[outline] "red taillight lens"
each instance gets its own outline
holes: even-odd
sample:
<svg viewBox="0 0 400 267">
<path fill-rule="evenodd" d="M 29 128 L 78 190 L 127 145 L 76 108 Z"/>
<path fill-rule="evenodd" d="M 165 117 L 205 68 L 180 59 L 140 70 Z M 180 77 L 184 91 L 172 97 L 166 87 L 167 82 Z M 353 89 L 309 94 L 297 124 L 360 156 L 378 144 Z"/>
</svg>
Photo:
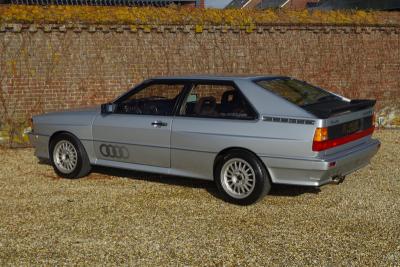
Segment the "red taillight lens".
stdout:
<svg viewBox="0 0 400 267">
<path fill-rule="evenodd" d="M 319 129 L 328 129 L 326 128 L 317 128 L 315 132 L 312 149 L 317 152 L 320 151 L 326 150 L 334 147 L 348 143 L 372 134 L 374 131 L 375 127 L 373 126 L 369 128 L 355 133 L 354 133 L 350 135 L 330 140 L 328 135 L 326 132 L 326 135 L 327 139 L 323 140 L 319 138 L 321 130 Z"/>
</svg>

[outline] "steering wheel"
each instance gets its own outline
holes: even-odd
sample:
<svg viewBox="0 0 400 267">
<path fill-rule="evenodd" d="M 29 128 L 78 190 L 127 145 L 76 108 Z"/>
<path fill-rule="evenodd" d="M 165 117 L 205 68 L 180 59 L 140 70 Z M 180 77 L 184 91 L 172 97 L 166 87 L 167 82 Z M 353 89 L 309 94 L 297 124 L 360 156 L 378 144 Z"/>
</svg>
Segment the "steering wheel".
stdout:
<svg viewBox="0 0 400 267">
<path fill-rule="evenodd" d="M 134 114 L 135 114 L 139 115 L 143 113 L 141 108 L 137 105 L 136 104 L 133 108 Z"/>
<path fill-rule="evenodd" d="M 123 107 L 123 109 L 124 113 L 131 114 L 129 113 L 137 114 L 139 115 L 143 113 L 141 108 L 137 104 L 133 105 L 125 104 Z"/>
<path fill-rule="evenodd" d="M 157 106 L 154 104 L 149 104 L 146 109 L 146 112 L 147 110 L 149 114 L 154 115 L 158 115 L 159 111 Z"/>
</svg>

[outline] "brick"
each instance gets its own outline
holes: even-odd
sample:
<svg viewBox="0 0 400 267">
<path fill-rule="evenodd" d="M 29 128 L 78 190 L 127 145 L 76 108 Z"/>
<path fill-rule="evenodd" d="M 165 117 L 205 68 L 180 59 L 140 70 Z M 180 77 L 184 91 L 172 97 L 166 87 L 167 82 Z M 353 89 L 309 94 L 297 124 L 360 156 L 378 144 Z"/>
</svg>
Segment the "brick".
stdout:
<svg viewBox="0 0 400 267">
<path fill-rule="evenodd" d="M 7 104 L 10 112 L 15 111 L 15 116 L 22 119 L 32 114 L 102 103 L 111 100 L 145 78 L 163 75 L 218 73 L 226 74 L 238 73 L 257 73 L 286 75 L 298 78 L 352 98 L 378 98 L 377 108 L 400 105 L 400 46 L 400 27 L 347 26 L 279 25 L 260 26 L 256 28 L 221 26 L 202 26 L 201 30 L 194 25 L 180 26 L 167 25 L 159 26 L 114 26 L 100 25 L 96 26 L 72 25 L 31 25 L 27 26 L 8 24 L 0 26 L 0 55 L 0 66 L 5 66 L 7 71 L 2 82 L 1 90 L 7 99 Z"/>
</svg>

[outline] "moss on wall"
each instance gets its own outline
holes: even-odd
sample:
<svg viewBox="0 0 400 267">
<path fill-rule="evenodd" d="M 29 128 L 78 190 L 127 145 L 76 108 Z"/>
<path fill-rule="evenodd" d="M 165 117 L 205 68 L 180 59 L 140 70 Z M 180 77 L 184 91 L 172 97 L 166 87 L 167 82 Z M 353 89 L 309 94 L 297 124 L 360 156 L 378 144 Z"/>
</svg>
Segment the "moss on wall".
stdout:
<svg viewBox="0 0 400 267">
<path fill-rule="evenodd" d="M 400 24 L 400 13 L 371 12 L 359 11 L 319 11 L 297 10 L 252 10 L 230 9 L 226 10 L 216 9 L 206 9 L 173 7 L 165 8 L 143 7 L 105 7 L 83 6 L 34 6 L 16 5 L 6 6 L 0 6 L 0 22 L 7 23 L 73 23 L 96 24 L 129 24 L 137 25 L 141 24 L 154 25 L 178 24 L 179 25 L 218 25 L 241 26 L 280 23 L 293 23 L 300 24 L 304 23 L 345 24 Z"/>
</svg>

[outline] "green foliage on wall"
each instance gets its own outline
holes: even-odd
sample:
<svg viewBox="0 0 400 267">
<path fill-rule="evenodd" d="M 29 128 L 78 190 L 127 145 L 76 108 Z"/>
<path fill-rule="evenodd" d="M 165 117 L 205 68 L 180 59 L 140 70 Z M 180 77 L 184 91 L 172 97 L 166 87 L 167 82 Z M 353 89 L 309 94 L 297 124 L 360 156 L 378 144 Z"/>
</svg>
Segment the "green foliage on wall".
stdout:
<svg viewBox="0 0 400 267">
<path fill-rule="evenodd" d="M 104 7 L 82 6 L 35 6 L 15 5 L 7 6 L 0 6 L 0 23 L 72 23 L 95 24 L 118 24 L 141 25 L 164 25 L 168 24 L 179 25 L 218 25 L 241 26 L 257 25 L 278 23 L 319 24 L 400 24 L 400 14 L 387 16 L 381 12 L 351 11 L 324 11 L 290 10 L 250 10 L 230 9 L 226 10 L 216 9 L 206 9 L 173 7 L 165 8 L 143 7 Z"/>
</svg>

